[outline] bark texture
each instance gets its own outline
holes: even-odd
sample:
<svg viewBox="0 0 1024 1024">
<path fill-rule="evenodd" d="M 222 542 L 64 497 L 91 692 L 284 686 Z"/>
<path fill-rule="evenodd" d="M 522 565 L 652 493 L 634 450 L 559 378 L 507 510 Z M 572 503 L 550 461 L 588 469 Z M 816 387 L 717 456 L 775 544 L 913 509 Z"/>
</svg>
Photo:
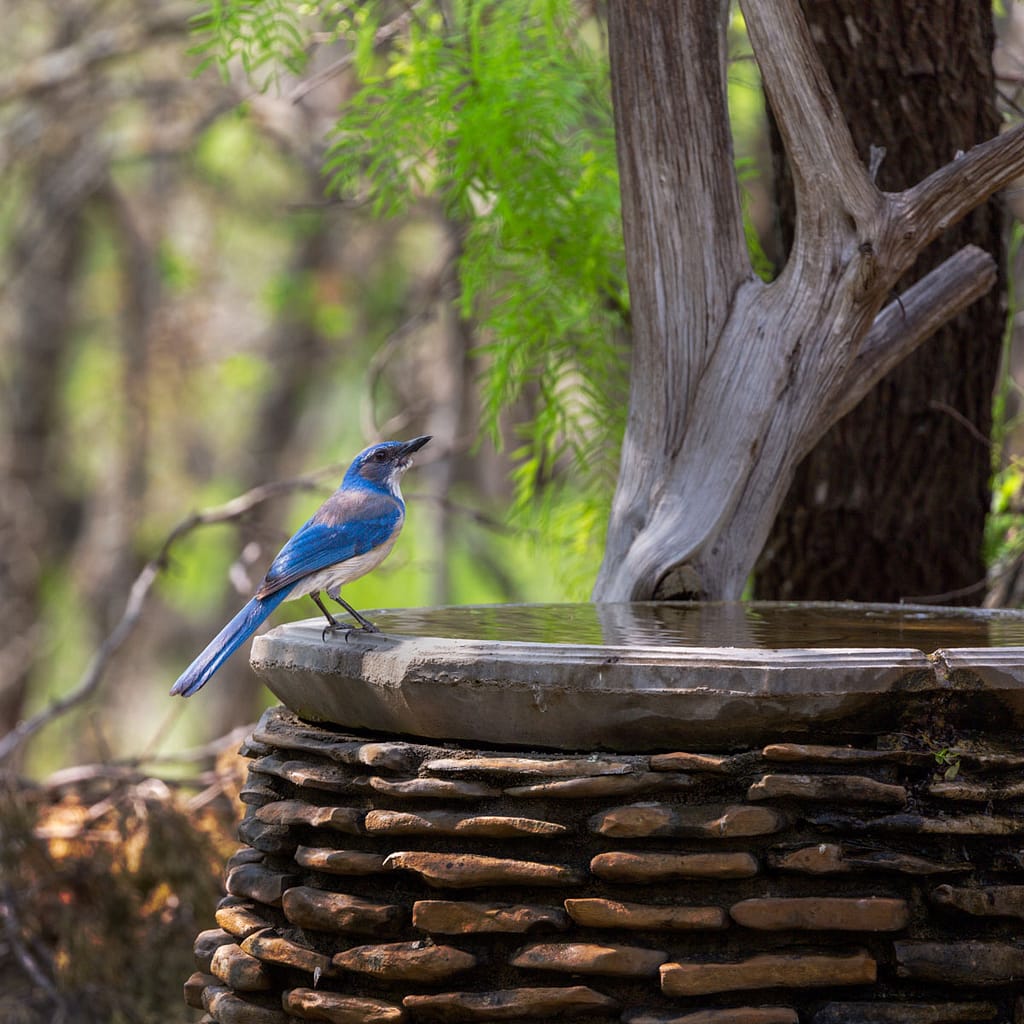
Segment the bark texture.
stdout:
<svg viewBox="0 0 1024 1024">
<path fill-rule="evenodd" d="M 930 243 L 1024 169 L 1024 129 L 1014 129 L 977 147 L 901 192 L 882 192 L 873 181 L 854 144 L 797 0 L 746 0 L 743 6 L 751 41 L 791 168 L 796 215 L 792 251 L 778 278 L 767 285 L 753 274 L 745 245 L 725 112 L 724 63 L 726 5 L 686 0 L 615 1 L 609 4 L 609 39 L 634 337 L 630 409 L 604 559 L 594 593 L 595 600 L 615 601 L 651 598 L 682 570 L 686 590 L 718 599 L 739 597 L 802 457 L 889 371 L 941 325 L 991 288 L 995 281 L 995 260 L 977 247 L 965 246 L 893 300 L 895 286 Z"/>
<path fill-rule="evenodd" d="M 801 464 L 759 563 L 755 586 L 759 598 L 892 601 L 945 595 L 954 603 L 978 603 L 984 595 L 983 528 L 989 502 L 991 398 L 998 371 L 1003 325 L 1001 289 L 994 289 L 937 332 L 926 348 L 911 355 L 829 432 Z M 867 162 L 872 146 L 886 148 L 876 182 L 888 192 L 904 189 L 999 130 L 992 65 L 993 29 L 990 2 L 943 0 L 924 6 L 910 1 L 817 0 L 803 5 L 811 32 L 848 121 L 858 155 Z M 898 292 L 970 242 L 998 257 L 1003 217 L 992 201 L 974 211 L 933 243 L 897 287 Z M 790 246 L 796 215 L 788 164 L 778 131 L 772 133 L 784 246 Z"/>
</svg>

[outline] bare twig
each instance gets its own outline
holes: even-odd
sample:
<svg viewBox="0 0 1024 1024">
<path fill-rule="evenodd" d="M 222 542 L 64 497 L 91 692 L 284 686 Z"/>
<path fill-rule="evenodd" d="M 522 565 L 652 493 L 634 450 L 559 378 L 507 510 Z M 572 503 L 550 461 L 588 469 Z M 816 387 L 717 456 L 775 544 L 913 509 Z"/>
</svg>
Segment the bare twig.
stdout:
<svg viewBox="0 0 1024 1024">
<path fill-rule="evenodd" d="M 153 558 L 146 564 L 133 583 L 121 619 L 97 650 L 75 688 L 33 716 L 22 721 L 0 741 L 0 763 L 5 762 L 33 735 L 65 713 L 87 701 L 98 689 L 110 660 L 123 645 L 139 622 L 148 596 L 159 575 L 167 567 L 173 547 L 185 536 L 199 527 L 237 520 L 271 498 L 302 489 L 315 489 L 324 475 L 337 472 L 337 467 L 329 467 L 307 476 L 260 485 L 221 505 L 196 512 L 184 519 L 172 529 Z"/>
</svg>

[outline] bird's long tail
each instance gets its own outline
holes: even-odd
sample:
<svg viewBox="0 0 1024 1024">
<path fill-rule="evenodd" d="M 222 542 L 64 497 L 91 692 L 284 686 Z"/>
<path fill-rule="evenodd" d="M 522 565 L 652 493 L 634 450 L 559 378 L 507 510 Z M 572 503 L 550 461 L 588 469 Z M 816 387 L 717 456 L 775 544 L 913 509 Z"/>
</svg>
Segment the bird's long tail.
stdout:
<svg viewBox="0 0 1024 1024">
<path fill-rule="evenodd" d="M 221 630 L 178 679 L 169 694 L 189 697 L 205 685 L 233 652 L 244 643 L 289 594 L 293 587 L 287 587 L 263 599 L 253 597 Z"/>
</svg>

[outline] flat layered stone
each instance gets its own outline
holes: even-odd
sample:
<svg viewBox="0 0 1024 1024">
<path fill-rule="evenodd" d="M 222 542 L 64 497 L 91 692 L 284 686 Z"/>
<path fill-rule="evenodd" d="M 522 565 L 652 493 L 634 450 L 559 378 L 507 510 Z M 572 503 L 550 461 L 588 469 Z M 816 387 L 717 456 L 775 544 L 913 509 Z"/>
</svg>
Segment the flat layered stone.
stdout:
<svg viewBox="0 0 1024 1024">
<path fill-rule="evenodd" d="M 730 908 L 730 914 L 735 922 L 745 927 L 761 930 L 790 930 L 896 931 L 906 927 L 909 921 L 909 907 L 905 900 L 880 897 L 853 898 L 827 897 L 767 898 L 745 899 Z"/>
<path fill-rule="evenodd" d="M 418 778 L 406 780 L 390 780 L 375 776 L 369 778 L 369 787 L 382 795 L 400 799 L 454 799 L 471 800 L 484 799 L 501 796 L 502 790 L 483 783 L 473 781 L 429 778 Z"/>
<path fill-rule="evenodd" d="M 533 798 L 580 799 L 625 796 L 647 792 L 676 791 L 690 788 L 695 784 L 692 776 L 676 772 L 640 772 L 629 775 L 584 777 L 534 783 L 508 787 L 504 791 L 507 795 L 518 798 Z"/>
<path fill-rule="evenodd" d="M 902 1003 L 885 1001 L 881 1002 L 830 1002 L 823 1007 L 813 1016 L 813 1024 L 957 1024 L 980 1021 L 990 1021 L 996 1014 L 996 1007 L 989 1003 Z"/>
<path fill-rule="evenodd" d="M 949 906 L 974 916 L 989 917 L 1010 917 L 1024 919 L 1024 885 L 985 886 L 980 888 L 967 888 L 942 885 L 933 890 L 930 897 L 934 904 Z"/>
<path fill-rule="evenodd" d="M 335 765 L 310 763 L 306 761 L 292 760 L 274 754 L 254 761 L 250 767 L 250 771 L 284 780 L 302 789 L 309 788 L 336 793 L 352 792 L 350 771 Z"/>
<path fill-rule="evenodd" d="M 354 807 L 323 807 L 298 800 L 283 800 L 261 806 L 254 814 L 259 820 L 268 824 L 290 826 L 303 825 L 331 830 L 349 834 L 362 834 L 362 827 L 364 812 Z"/>
<path fill-rule="evenodd" d="M 408 743 L 398 741 L 365 742 L 359 746 L 356 759 L 359 763 L 375 770 L 391 771 L 400 774 L 416 774 L 428 751 Z"/>
<path fill-rule="evenodd" d="M 616 758 L 584 757 L 541 758 L 509 755 L 505 756 L 473 756 L 462 758 L 442 758 L 426 761 L 422 770 L 436 774 L 506 774 L 569 778 L 592 776 L 629 774 L 643 769 L 640 759 L 629 760 Z"/>
<path fill-rule="evenodd" d="M 392 1002 L 353 995 L 340 995 L 336 992 L 324 992 L 311 988 L 293 988 L 282 995 L 282 1004 L 288 1013 L 305 1021 L 326 1021 L 330 1024 L 403 1024 L 407 1019 L 406 1012 Z"/>
<path fill-rule="evenodd" d="M 336 968 L 368 975 L 383 981 L 400 981 L 420 983 L 436 983 L 475 967 L 479 961 L 474 955 L 449 945 L 436 945 L 428 941 L 415 941 L 386 944 L 365 945 L 352 948 L 334 955 L 333 963 Z"/>
<path fill-rule="evenodd" d="M 821 843 L 788 851 L 769 851 L 767 858 L 769 865 L 776 869 L 788 871 L 797 871 L 810 874 L 826 874 L 845 873 L 853 870 L 852 866 L 846 862 L 842 846 L 838 844 Z"/>
<path fill-rule="evenodd" d="M 329 957 L 285 938 L 265 933 L 257 933 L 244 939 L 240 945 L 243 951 L 262 961 L 280 965 L 313 974 L 324 974 L 331 968 L 331 961 Z"/>
<path fill-rule="evenodd" d="M 243 938 L 257 931 L 271 926 L 271 922 L 266 919 L 259 911 L 255 903 L 239 900 L 233 897 L 226 897 L 219 905 L 215 913 L 215 920 L 220 927 L 236 938 Z"/>
<path fill-rule="evenodd" d="M 524 817 L 487 815 L 467 815 L 460 812 L 438 810 L 413 813 L 394 811 L 371 811 L 366 814 L 365 829 L 370 834 L 405 835 L 439 834 L 480 836 L 486 838 L 545 838 L 565 835 L 570 830 L 562 824 Z"/>
<path fill-rule="evenodd" d="M 937 817 L 906 813 L 888 815 L 865 820 L 842 814 L 824 814 L 808 816 L 807 820 L 812 824 L 830 828 L 837 828 L 853 832 L 878 832 L 911 833 L 942 835 L 965 835 L 992 836 L 1015 835 L 1024 832 L 1024 816 L 1016 817 L 979 814 L 965 814 Z"/>
<path fill-rule="evenodd" d="M 719 992 L 778 987 L 795 988 L 875 983 L 876 977 L 876 963 L 870 955 L 863 951 L 848 955 L 788 954 L 762 954 L 737 962 L 691 962 L 667 963 L 661 967 L 661 988 L 666 995 L 675 997 L 701 995 Z"/>
<path fill-rule="evenodd" d="M 722 929 L 728 925 L 728 915 L 722 908 L 709 906 L 659 905 L 622 902 L 600 898 L 572 898 L 565 900 L 565 908 L 575 922 L 583 927 L 664 930 Z"/>
<path fill-rule="evenodd" d="M 591 831 L 612 838 L 642 838 L 660 836 L 714 838 L 739 838 L 771 834 L 785 827 L 785 818 L 774 809 L 744 805 L 716 806 L 677 806 L 654 802 L 635 804 L 612 808 L 593 816 L 588 823 Z"/>
<path fill-rule="evenodd" d="M 240 846 L 228 859 L 225 865 L 226 871 L 241 864 L 256 863 L 261 863 L 264 859 L 262 853 L 247 846 Z"/>
<path fill-rule="evenodd" d="M 261 961 L 245 952 L 237 944 L 226 944 L 218 948 L 213 955 L 211 965 L 211 973 L 230 988 L 236 991 L 264 991 L 271 988 L 271 981 Z"/>
<path fill-rule="evenodd" d="M 295 886 L 284 893 L 282 904 L 285 916 L 293 924 L 316 931 L 335 932 L 351 932 L 361 934 L 389 933 L 404 924 L 407 916 L 405 908 L 399 905 L 374 902 L 349 895 L 303 886 Z"/>
<path fill-rule="evenodd" d="M 1024 978 L 1024 948 L 1006 943 L 991 941 L 934 942 L 930 941 L 906 940 L 894 943 L 898 967 L 897 976 L 916 980 L 941 982 L 946 985 L 967 985 L 976 986 L 999 985 Z"/>
<path fill-rule="evenodd" d="M 762 751 L 762 756 L 769 761 L 786 763 L 801 762 L 830 763 L 878 763 L 901 764 L 914 763 L 928 759 L 929 755 L 893 749 L 871 749 L 812 744 L 784 743 L 766 745 Z"/>
<path fill-rule="evenodd" d="M 294 853 L 294 860 L 298 865 L 313 870 L 335 875 L 358 876 L 382 872 L 385 855 L 360 851 L 338 850 L 328 848 L 299 846 Z"/>
<path fill-rule="evenodd" d="M 955 781 L 941 781 L 930 784 L 928 788 L 928 794 L 936 798 L 981 803 L 1019 799 L 1024 795 L 1024 783 L 1019 782 L 1007 785 L 994 785 L 959 780 Z"/>
<path fill-rule="evenodd" d="M 198 971 L 207 974 L 211 974 L 211 964 L 213 955 L 220 946 L 234 943 L 235 937 L 222 928 L 214 928 L 201 931 L 195 940 L 193 947 L 193 958 Z"/>
<path fill-rule="evenodd" d="M 651 1013 L 625 1014 L 622 1019 L 624 1024 L 798 1024 L 799 1020 L 797 1012 L 792 1008 L 780 1006 L 767 1006 L 763 1007 L 734 1007 L 726 1009 L 711 1009 L 680 1013 Z"/>
<path fill-rule="evenodd" d="M 671 752 L 651 755 L 649 762 L 650 769 L 655 772 L 664 772 L 685 771 L 718 774 L 730 774 L 734 769 L 737 762 L 735 757 L 681 752 Z"/>
<path fill-rule="evenodd" d="M 436 887 L 466 888 L 493 885 L 527 885 L 550 886 L 583 883 L 585 875 L 565 865 L 553 864 L 469 854 L 449 854 L 413 851 L 401 851 L 390 854 L 385 860 L 384 867 L 389 870 L 405 870 L 418 874 L 427 884 Z"/>
<path fill-rule="evenodd" d="M 765 774 L 747 790 L 747 800 L 789 799 L 843 803 L 848 802 L 878 803 L 904 806 L 907 801 L 907 792 L 903 786 L 880 782 L 870 777 L 846 775 Z"/>
<path fill-rule="evenodd" d="M 275 855 L 288 855 L 293 851 L 297 841 L 291 830 L 284 826 L 267 824 L 260 821 L 254 816 L 248 816 L 241 821 L 237 830 L 237 838 L 260 852 Z"/>
<path fill-rule="evenodd" d="M 596 876 L 608 881 L 631 883 L 649 883 L 678 878 L 750 878 L 758 873 L 757 859 L 749 853 L 683 854 L 613 851 L 596 855 L 591 861 L 590 870 Z"/>
<path fill-rule="evenodd" d="M 403 1000 L 403 1004 L 416 1019 L 450 1022 L 503 1020 L 512 1021 L 523 1018 L 546 1018 L 591 1012 L 596 1013 L 608 1013 L 619 1009 L 619 1004 L 615 1000 L 586 986 L 540 987 L 507 989 L 483 992 L 454 992 L 431 995 L 408 995 Z"/>
<path fill-rule="evenodd" d="M 911 875 L 926 876 L 930 875 L 968 873 L 974 870 L 971 864 L 963 862 L 946 863 L 889 850 L 878 850 L 870 852 L 859 852 L 852 850 L 846 850 L 844 861 L 856 870 L 888 871 Z"/>
<path fill-rule="evenodd" d="M 183 986 L 183 995 L 185 1004 L 191 1008 L 203 1009 L 203 992 L 207 986 L 220 984 L 218 979 L 212 975 L 204 972 L 196 971 L 186 980 Z"/>
<path fill-rule="evenodd" d="M 293 1017 L 303 1020 L 327 1022 L 331 1024 L 404 1024 L 408 1017 L 401 1006 L 378 999 L 351 996 L 305 988 L 297 988 L 284 992 L 282 1000 L 283 1008 Z"/>
<path fill-rule="evenodd" d="M 539 905 L 493 904 L 480 902 L 434 901 L 415 901 L 412 910 L 412 922 L 415 928 L 428 933 L 447 934 L 496 933 L 524 933 L 543 928 L 566 930 L 570 925 L 570 918 L 562 908 Z"/>
<path fill-rule="evenodd" d="M 574 974 L 595 974 L 622 977 L 647 977 L 655 975 L 668 958 L 668 952 L 633 946 L 581 942 L 535 943 L 520 949 L 510 961 L 513 966 L 527 969 L 557 971 Z"/>
<path fill-rule="evenodd" d="M 279 795 L 276 790 L 269 782 L 261 780 L 257 777 L 248 776 L 247 780 L 238 795 L 241 802 L 247 805 L 257 806 L 280 799 Z"/>
<path fill-rule="evenodd" d="M 203 1008 L 220 1024 L 289 1024 L 288 1017 L 282 1009 L 241 998 L 225 988 L 210 986 L 203 991 Z"/>
<path fill-rule="evenodd" d="M 248 898 L 270 906 L 280 906 L 282 896 L 285 890 L 296 884 L 299 880 L 297 876 L 280 872 L 276 872 L 258 863 L 239 865 L 228 872 L 225 885 L 228 893 L 235 896 Z"/>
</svg>

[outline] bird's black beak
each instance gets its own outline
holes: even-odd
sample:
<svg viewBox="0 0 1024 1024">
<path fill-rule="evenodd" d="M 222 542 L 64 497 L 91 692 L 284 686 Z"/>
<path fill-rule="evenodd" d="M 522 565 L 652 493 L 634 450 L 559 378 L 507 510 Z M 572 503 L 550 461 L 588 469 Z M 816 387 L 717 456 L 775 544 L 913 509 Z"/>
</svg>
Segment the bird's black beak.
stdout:
<svg viewBox="0 0 1024 1024">
<path fill-rule="evenodd" d="M 426 445 L 432 439 L 432 435 L 425 435 L 413 439 L 403 443 L 400 453 L 401 458 L 408 457 Z"/>
</svg>

